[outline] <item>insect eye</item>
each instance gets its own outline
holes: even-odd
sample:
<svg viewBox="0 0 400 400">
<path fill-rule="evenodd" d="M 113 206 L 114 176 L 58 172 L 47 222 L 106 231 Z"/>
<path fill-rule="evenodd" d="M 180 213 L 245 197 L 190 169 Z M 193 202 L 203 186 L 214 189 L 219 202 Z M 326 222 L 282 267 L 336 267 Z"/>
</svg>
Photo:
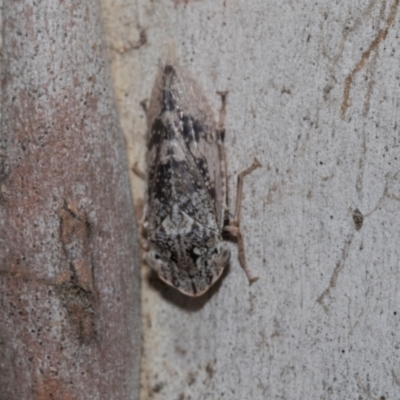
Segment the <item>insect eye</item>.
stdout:
<svg viewBox="0 0 400 400">
<path fill-rule="evenodd" d="M 158 253 L 154 253 L 154 257 L 157 261 L 158 260 L 161 258 L 159 254 Z"/>
</svg>

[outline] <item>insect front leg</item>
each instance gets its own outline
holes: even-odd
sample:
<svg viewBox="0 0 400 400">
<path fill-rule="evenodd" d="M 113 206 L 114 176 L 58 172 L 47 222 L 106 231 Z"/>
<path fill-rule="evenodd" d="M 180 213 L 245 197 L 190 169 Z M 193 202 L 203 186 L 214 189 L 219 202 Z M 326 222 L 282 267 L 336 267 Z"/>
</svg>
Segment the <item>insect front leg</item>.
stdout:
<svg viewBox="0 0 400 400">
<path fill-rule="evenodd" d="M 145 207 L 145 211 L 144 214 L 143 219 L 144 220 L 140 221 L 140 237 L 141 235 L 140 242 L 140 246 L 143 252 L 145 257 L 146 255 L 149 250 L 149 244 L 147 238 L 147 230 L 148 224 L 146 220 L 145 221 L 146 212 L 146 208 L 148 207 Z"/>
<path fill-rule="evenodd" d="M 143 200 L 135 204 L 135 212 L 138 223 L 141 240 L 140 239 L 141 248 L 144 252 L 148 252 L 149 247 L 148 243 L 146 239 L 147 235 L 147 224 L 146 220 L 147 208 L 147 201 L 143 205 Z M 143 181 L 147 180 L 146 179 L 146 175 L 138 166 L 136 162 L 132 168 L 132 172 Z"/>
<path fill-rule="evenodd" d="M 141 200 L 139 204 L 135 204 L 135 211 L 138 227 L 140 239 L 140 246 L 142 251 L 146 253 L 149 249 L 149 247 L 147 239 L 147 233 L 148 223 L 146 218 L 147 212 L 147 202 L 143 205 Z"/>
<path fill-rule="evenodd" d="M 237 190 L 236 201 L 235 214 L 233 218 L 229 220 L 228 224 L 224 226 L 224 231 L 225 231 L 236 237 L 237 241 L 238 251 L 238 255 L 239 261 L 242 267 L 246 274 L 250 284 L 258 280 L 258 277 L 253 277 L 253 276 L 248 268 L 246 263 L 245 252 L 245 248 L 242 234 L 240 228 L 240 221 L 241 209 L 243 193 L 243 185 L 244 177 L 248 175 L 256 169 L 262 166 L 260 162 L 255 158 L 252 165 L 240 173 L 239 173 L 237 181 Z"/>
</svg>

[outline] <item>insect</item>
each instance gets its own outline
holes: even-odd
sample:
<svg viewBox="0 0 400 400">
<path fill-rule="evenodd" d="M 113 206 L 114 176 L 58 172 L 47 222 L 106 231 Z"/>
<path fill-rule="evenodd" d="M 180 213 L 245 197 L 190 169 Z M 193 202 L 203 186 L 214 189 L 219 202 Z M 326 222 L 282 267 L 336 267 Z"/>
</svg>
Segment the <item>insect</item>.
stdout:
<svg viewBox="0 0 400 400">
<path fill-rule="evenodd" d="M 179 65 L 172 56 L 160 69 L 153 89 L 147 114 L 148 124 L 147 144 L 148 148 L 147 161 L 147 203 L 144 224 L 147 240 L 146 263 L 157 272 L 160 279 L 186 295 L 194 297 L 202 295 L 218 280 L 230 258 L 230 252 L 223 240 L 222 235 L 226 231 L 237 238 L 239 259 L 250 283 L 258 279 L 252 276 L 246 265 L 243 240 L 239 225 L 243 183 L 243 178 L 261 165 L 256 158 L 251 166 L 238 175 L 237 199 L 235 216 L 230 220 L 227 209 L 227 192 L 226 159 L 223 145 L 226 93 L 220 93 L 222 100 L 219 123 L 215 121 L 213 113 L 201 88 L 189 71 Z"/>
</svg>

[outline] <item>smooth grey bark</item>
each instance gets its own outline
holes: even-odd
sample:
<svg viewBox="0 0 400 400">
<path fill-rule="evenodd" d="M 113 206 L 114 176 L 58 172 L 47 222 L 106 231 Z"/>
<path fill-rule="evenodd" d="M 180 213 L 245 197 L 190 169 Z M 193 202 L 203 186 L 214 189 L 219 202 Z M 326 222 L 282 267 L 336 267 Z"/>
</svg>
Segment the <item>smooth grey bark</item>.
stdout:
<svg viewBox="0 0 400 400">
<path fill-rule="evenodd" d="M 15 0 L 3 2 L 3 35 L 0 205 L 0 399 L 138 399 L 139 382 L 140 326 L 140 282 L 138 246 L 124 142 L 118 119 L 103 40 L 99 5 L 97 1 L 48 1 Z"/>
<path fill-rule="evenodd" d="M 400 14 L 398 0 L 368 0 L 355 2 L 235 0 L 173 1 L 112 1 L 103 0 L 103 7 L 108 25 L 108 41 L 113 60 L 113 74 L 125 135 L 132 146 L 130 161 L 144 167 L 145 118 L 139 102 L 149 97 L 159 63 L 168 42 L 174 40 L 182 63 L 196 75 L 217 111 L 220 104 L 216 90 L 228 90 L 226 146 L 229 166 L 231 200 L 235 200 L 235 176 L 257 157 L 265 167 L 246 178 L 242 224 L 249 266 L 260 279 L 251 288 L 233 255 L 229 272 L 208 295 L 194 300 L 181 296 L 144 269 L 143 294 L 144 347 L 142 363 L 142 399 L 385 399 L 398 398 L 400 387 L 400 222 L 399 45 Z M 143 185 L 133 176 L 137 199 L 142 200 Z M 140 42 L 141 32 L 146 32 L 147 43 Z"/>
</svg>

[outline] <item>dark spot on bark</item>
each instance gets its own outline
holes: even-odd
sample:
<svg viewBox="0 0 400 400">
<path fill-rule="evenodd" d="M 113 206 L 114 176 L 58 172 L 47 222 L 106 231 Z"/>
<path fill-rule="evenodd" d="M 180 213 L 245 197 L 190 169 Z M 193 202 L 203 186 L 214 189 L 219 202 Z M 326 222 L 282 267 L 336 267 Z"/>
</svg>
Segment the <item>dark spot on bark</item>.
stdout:
<svg viewBox="0 0 400 400">
<path fill-rule="evenodd" d="M 353 216 L 352 214 L 354 224 L 357 231 L 361 229 L 363 224 L 364 217 L 362 213 L 361 213 L 359 209 L 355 209 L 353 212 Z"/>
</svg>

